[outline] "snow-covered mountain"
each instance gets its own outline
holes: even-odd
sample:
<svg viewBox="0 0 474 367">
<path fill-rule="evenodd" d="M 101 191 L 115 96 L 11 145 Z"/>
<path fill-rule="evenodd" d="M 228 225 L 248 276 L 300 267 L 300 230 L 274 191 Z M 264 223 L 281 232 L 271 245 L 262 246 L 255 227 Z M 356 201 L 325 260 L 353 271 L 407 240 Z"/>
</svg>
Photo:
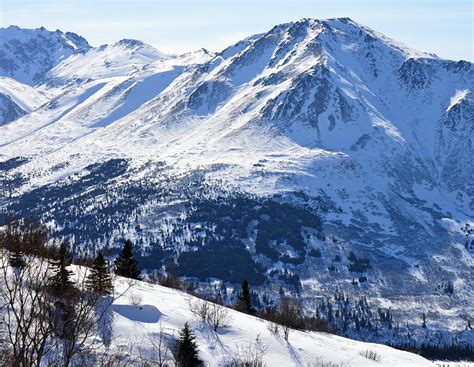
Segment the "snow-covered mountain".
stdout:
<svg viewBox="0 0 474 367">
<path fill-rule="evenodd" d="M 72 32 L 68 32 L 64 33 L 58 30 L 54 32 L 49 31 L 44 28 L 34 29 L 23 29 L 16 26 L 0 29 L 0 76 L 6 76 L 11 77 L 20 82 L 31 85 L 40 83 L 45 73 L 55 66 L 60 62 L 75 53 L 80 53 L 88 50 L 90 46 L 85 39 Z"/>
<path fill-rule="evenodd" d="M 7 211 L 39 218 L 60 235 L 70 238 L 77 252 L 87 252 L 99 247 L 112 247 L 124 236 L 136 241 L 145 269 L 160 269 L 175 260 L 181 275 L 238 282 L 245 276 L 274 298 L 280 292 L 299 292 L 310 306 L 336 289 L 358 296 L 367 295 L 380 307 L 391 308 L 399 319 L 418 323 L 424 312 L 432 326 L 463 330 L 474 311 L 472 299 L 474 271 L 472 229 L 474 225 L 473 104 L 474 68 L 470 62 L 443 60 L 431 54 L 417 52 L 347 18 L 323 20 L 306 19 L 276 26 L 266 33 L 251 36 L 217 54 L 202 50 L 182 56 L 166 55 L 141 42 L 128 40 L 96 48 L 79 47 L 40 75 L 36 89 L 49 95 L 49 102 L 0 128 L 0 167 L 3 172 L 3 202 Z M 10 56 L 16 66 L 24 59 Z"/>
<path fill-rule="evenodd" d="M 45 85 L 52 86 L 62 85 L 73 82 L 78 83 L 92 79 L 101 79 L 110 77 L 130 75 L 141 70 L 147 65 L 157 61 L 169 60 L 170 56 L 162 53 L 151 46 L 137 40 L 128 39 L 124 39 L 112 45 L 103 45 L 96 48 L 91 48 L 87 52 L 74 54 L 68 59 L 49 70 L 45 78 Z"/>
</svg>

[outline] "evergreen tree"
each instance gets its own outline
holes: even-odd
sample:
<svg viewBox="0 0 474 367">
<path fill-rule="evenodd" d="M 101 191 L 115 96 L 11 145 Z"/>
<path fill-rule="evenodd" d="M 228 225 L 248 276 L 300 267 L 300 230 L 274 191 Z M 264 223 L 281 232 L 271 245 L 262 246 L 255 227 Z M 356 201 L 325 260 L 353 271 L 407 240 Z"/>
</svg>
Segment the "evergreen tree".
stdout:
<svg viewBox="0 0 474 367">
<path fill-rule="evenodd" d="M 426 321 L 426 316 L 424 312 L 422 315 L 422 326 L 423 328 L 427 328 Z"/>
<path fill-rule="evenodd" d="M 69 294 L 72 289 L 73 291 L 73 282 L 70 277 L 74 274 L 67 268 L 71 264 L 72 258 L 67 249 L 64 243 L 62 243 L 59 248 L 56 252 L 53 258 L 50 262 L 53 269 L 54 274 L 50 279 L 51 285 L 51 289 L 54 295 L 63 296 Z"/>
<path fill-rule="evenodd" d="M 106 262 L 101 251 L 99 251 L 93 263 L 88 276 L 86 280 L 86 286 L 89 291 L 102 295 L 110 295 L 113 289 L 112 279 Z"/>
<path fill-rule="evenodd" d="M 241 292 L 240 292 L 237 303 L 236 307 L 239 311 L 244 312 L 248 314 L 255 314 L 255 309 L 252 305 L 251 300 L 251 295 L 249 285 L 247 280 L 245 279 L 242 284 Z"/>
<path fill-rule="evenodd" d="M 115 267 L 115 272 L 117 275 L 133 279 L 141 280 L 140 271 L 138 267 L 137 261 L 134 259 L 132 251 L 132 242 L 129 240 L 125 240 L 124 245 L 120 254 L 114 261 Z"/>
<path fill-rule="evenodd" d="M 14 227 L 12 224 L 7 222 L 5 230 L 3 236 L 0 236 L 0 240 L 2 240 L 2 246 L 8 249 L 10 253 L 9 258 L 9 263 L 11 267 L 15 268 L 15 270 L 19 270 L 25 266 L 24 253 L 22 247 L 23 243 L 21 234 L 18 228 Z"/>
<path fill-rule="evenodd" d="M 63 339 L 66 340 L 70 339 L 74 337 L 74 332 L 76 315 L 76 311 L 74 306 L 74 302 L 70 299 L 64 299 L 56 302 L 54 305 L 56 309 L 55 318 L 55 331 L 58 336 Z"/>
<path fill-rule="evenodd" d="M 23 268 L 26 265 L 23 252 L 21 249 L 21 245 L 20 245 L 19 241 L 15 241 L 14 245 L 12 246 L 11 251 L 9 258 L 9 262 L 11 267 L 19 269 Z"/>
<path fill-rule="evenodd" d="M 186 322 L 183 328 L 179 334 L 179 338 L 177 342 L 176 358 L 180 366 L 185 367 L 189 367 L 202 366 L 202 361 L 198 357 L 198 352 L 194 334 L 190 328 L 188 323 Z"/>
</svg>

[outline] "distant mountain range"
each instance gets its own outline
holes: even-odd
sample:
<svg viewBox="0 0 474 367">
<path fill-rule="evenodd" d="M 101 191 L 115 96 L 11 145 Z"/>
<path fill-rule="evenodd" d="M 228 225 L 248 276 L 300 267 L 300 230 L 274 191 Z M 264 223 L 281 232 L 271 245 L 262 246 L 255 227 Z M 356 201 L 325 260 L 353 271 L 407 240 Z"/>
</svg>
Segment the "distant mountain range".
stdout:
<svg viewBox="0 0 474 367">
<path fill-rule="evenodd" d="M 73 33 L 11 27 L 0 29 L 0 167 L 2 196 L 0 202 L 5 212 L 40 220 L 58 235 L 68 239 L 77 253 L 84 254 L 106 247 L 112 255 L 123 237 L 133 239 L 144 269 L 163 269 L 175 262 L 180 275 L 239 283 L 244 276 L 270 298 L 279 298 L 279 292 L 299 293 L 310 306 L 336 289 L 356 296 L 367 295 L 381 307 L 390 307 L 399 319 L 417 324 L 424 312 L 433 327 L 462 330 L 474 312 L 474 163 L 474 67 L 469 61 L 450 61 L 409 48 L 347 18 L 322 20 L 308 19 L 276 26 L 265 33 L 251 36 L 217 53 L 201 50 L 182 55 L 168 55 L 138 40 L 122 40 L 114 44 L 91 47 L 85 39 Z"/>
</svg>

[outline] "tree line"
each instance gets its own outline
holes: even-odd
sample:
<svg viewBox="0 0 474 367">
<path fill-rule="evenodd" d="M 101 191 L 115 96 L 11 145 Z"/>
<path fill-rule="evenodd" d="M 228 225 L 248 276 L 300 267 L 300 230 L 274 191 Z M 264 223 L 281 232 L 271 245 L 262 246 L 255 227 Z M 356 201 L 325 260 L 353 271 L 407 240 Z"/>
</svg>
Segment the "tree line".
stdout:
<svg viewBox="0 0 474 367">
<path fill-rule="evenodd" d="M 4 331 L 0 338 L 1 355 L 0 362 L 6 366 L 63 366 L 105 364 L 104 356 L 95 352 L 102 343 L 106 348 L 111 342 L 110 320 L 112 303 L 123 294 L 114 294 L 114 277 L 119 276 L 135 280 L 142 280 L 137 261 L 133 258 L 132 241 L 125 240 L 121 251 L 114 261 L 112 268 L 100 250 L 94 259 L 77 259 L 76 264 L 88 265 L 74 268 L 74 258 L 64 242 L 49 242 L 47 230 L 33 222 L 21 221 L 20 223 L 8 222 L 0 235 L 0 309 Z M 161 342 L 152 344 L 161 356 L 157 360 L 170 361 L 162 355 L 168 350 L 174 365 L 188 367 L 201 365 L 194 333 L 186 322 L 170 349 Z M 250 298 L 250 289 L 246 280 L 243 284 L 243 291 L 235 307 L 243 312 L 255 313 Z M 227 313 L 221 308 L 213 307 L 214 303 L 204 302 L 209 308 L 205 319 L 216 324 L 215 329 L 224 325 L 222 317 Z M 163 282 L 175 286 L 180 282 L 171 276 L 163 277 Z M 121 356 L 112 363 L 118 365 L 125 360 L 132 362 L 129 357 Z M 157 361 L 151 361 L 142 356 L 138 359 L 146 366 Z M 101 341 L 97 342 L 95 335 L 100 335 Z"/>
<path fill-rule="evenodd" d="M 23 221 L 19 224 L 7 223 L 0 235 L 0 311 L 4 316 L 3 324 L 5 339 L 1 345 L 3 349 L 1 365 L 26 366 L 55 365 L 51 359 L 60 359 L 63 366 L 76 365 L 78 360 L 90 363 L 97 359 L 97 339 L 93 335 L 100 335 L 100 343 L 107 347 L 111 342 L 111 305 L 121 294 L 114 293 L 114 277 L 118 276 L 142 281 L 141 271 L 133 254 L 133 243 L 126 239 L 119 254 L 110 266 L 102 251 L 98 251 L 94 259 L 76 261 L 88 266 L 72 268 L 74 259 L 65 243 L 49 241 L 47 230 L 33 223 Z M 269 330 L 276 334 L 281 334 L 287 342 L 292 329 L 331 332 L 350 336 L 350 330 L 374 330 L 382 325 L 397 333 L 398 326 L 394 324 L 390 310 L 380 310 L 373 314 L 368 307 L 367 300 L 363 299 L 354 307 L 343 294 L 337 293 L 334 297 L 336 309 L 330 301 L 322 302 L 313 315 L 307 315 L 299 299 L 283 296 L 277 306 L 263 306 L 253 303 L 255 298 L 248 281 L 244 278 L 234 303 L 225 305 L 222 299 L 215 295 L 205 297 L 205 302 L 193 301 L 189 306 L 191 312 L 201 321 L 209 324 L 215 332 L 229 323 L 228 306 L 247 314 L 267 320 Z M 197 366 L 201 364 L 198 355 L 198 348 L 193 331 L 186 322 L 177 339 L 171 342 L 172 347 L 166 347 L 175 364 L 181 366 Z M 192 287 L 171 271 L 157 281 L 162 285 L 183 290 L 198 296 Z M 425 345 L 422 352 L 436 355 L 436 348 Z M 262 351 L 249 347 L 251 357 L 261 356 Z M 451 345 L 448 351 L 459 351 L 460 347 Z M 422 325 L 427 325 L 424 317 Z M 159 350 L 161 355 L 163 351 L 161 346 Z M 162 345 L 161 341 L 155 345 Z"/>
</svg>

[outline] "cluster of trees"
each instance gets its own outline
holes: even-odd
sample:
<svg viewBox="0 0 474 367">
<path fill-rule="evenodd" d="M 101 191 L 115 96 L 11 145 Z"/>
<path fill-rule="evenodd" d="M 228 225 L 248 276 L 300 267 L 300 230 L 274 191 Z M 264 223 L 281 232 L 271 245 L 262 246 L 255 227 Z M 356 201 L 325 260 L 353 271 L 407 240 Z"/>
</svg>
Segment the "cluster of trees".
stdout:
<svg viewBox="0 0 474 367">
<path fill-rule="evenodd" d="M 425 343 L 418 345 L 414 342 L 409 342 L 401 344 L 388 344 L 397 349 L 404 350 L 412 353 L 416 353 L 428 359 L 433 360 L 458 361 L 474 361 L 474 349 L 471 345 L 452 341 L 452 344 L 442 345 L 432 345 Z"/>
<path fill-rule="evenodd" d="M 77 275 L 77 279 L 72 278 L 76 275 L 69 269 L 71 258 L 64 244 L 57 246 L 47 246 L 45 230 L 37 229 L 30 223 L 24 223 L 21 227 L 8 224 L 0 239 L 0 311 L 3 316 L 4 339 L 3 354 L 11 366 L 38 366 L 51 363 L 50 358 L 61 359 L 61 365 L 70 366 L 73 361 L 90 353 L 93 347 L 93 336 L 106 313 L 107 301 L 104 297 L 111 290 L 97 292 L 96 280 L 87 274 Z M 94 271 L 103 272 L 99 267 Z"/>
<path fill-rule="evenodd" d="M 9 222 L 0 234 L 0 319 L 0 364 L 5 366 L 24 367 L 50 365 L 70 366 L 75 365 L 170 365 L 186 367 L 202 366 L 202 362 L 198 357 L 198 349 L 193 331 L 186 322 L 177 339 L 166 342 L 161 332 L 158 341 L 154 340 L 151 344 L 158 357 L 151 360 L 141 355 L 135 359 L 122 353 L 109 354 L 99 353 L 100 345 L 107 346 L 111 343 L 111 304 L 126 292 L 117 295 L 114 291 L 114 275 L 140 280 L 140 271 L 133 254 L 131 241 L 125 241 L 119 255 L 114 262 L 113 273 L 101 250 L 93 260 L 79 260 L 88 267 L 73 268 L 73 257 L 64 243 L 57 244 L 49 242 L 47 231 L 36 224 L 22 221 L 16 224 Z M 222 325 L 219 317 L 214 316 L 213 322 Z"/>
<path fill-rule="evenodd" d="M 93 260 L 86 261 L 88 268 L 72 268 L 73 258 L 65 244 L 51 244 L 44 228 L 22 221 L 18 226 L 8 223 L 0 234 L 0 313 L 4 316 L 5 342 L 1 344 L 5 366 L 34 366 L 47 365 L 51 358 L 60 359 L 61 365 L 68 366 L 76 364 L 78 360 L 85 364 L 96 358 L 97 343 L 110 344 L 110 319 L 112 303 L 118 296 L 113 288 L 114 275 L 140 280 L 141 276 L 138 263 L 134 257 L 132 241 L 126 240 L 111 269 L 103 253 L 99 251 Z M 249 282 L 245 279 L 231 308 L 269 321 L 269 329 L 275 333 L 281 333 L 288 342 L 291 329 L 332 332 L 346 336 L 375 341 L 379 331 L 383 330 L 385 336 L 389 330 L 395 336 L 403 335 L 399 324 L 394 323 L 391 310 L 379 309 L 373 312 L 364 296 L 355 303 L 342 293 L 336 292 L 332 301 L 329 297 L 319 305 L 314 316 L 303 312 L 302 304 L 296 299 L 283 295 L 278 305 L 270 307 L 255 303 L 257 298 L 250 288 Z M 187 322 L 180 333 L 179 338 L 165 343 L 161 336 L 157 344 L 161 361 L 164 350 L 178 366 L 201 366 L 194 334 Z M 210 325 L 215 332 L 231 323 L 230 314 L 221 297 L 211 296 L 204 301 L 198 299 L 189 303 L 190 311 L 202 321 Z M 180 280 L 170 264 L 167 276 L 159 278 L 160 284 L 194 293 L 194 287 Z M 425 345 L 422 350 L 432 355 L 434 350 L 445 350 L 451 352 L 468 349 L 456 345 L 437 348 Z M 255 358 L 262 355 L 262 349 L 251 346 L 242 351 L 242 356 Z M 359 265 L 366 260 L 352 257 L 352 262 Z M 422 327 L 427 328 L 425 315 L 422 316 Z"/>
<path fill-rule="evenodd" d="M 47 365 L 59 360 L 62 367 L 77 364 L 79 359 L 84 363 L 95 358 L 94 352 L 97 348 L 97 334 L 101 337 L 101 343 L 107 346 L 110 342 L 111 305 L 113 301 L 122 294 L 114 294 L 113 283 L 113 275 L 103 255 L 99 250 L 95 259 L 89 262 L 89 268 L 80 268 L 72 269 L 73 258 L 65 244 L 51 242 L 45 229 L 31 222 L 22 221 L 16 223 L 8 222 L 0 234 L 0 309 L 2 332 L 0 336 L 4 366 L 34 366 Z M 139 279 L 138 267 L 131 254 L 131 243 L 126 243 L 121 254 L 115 261 L 115 272 L 135 279 Z"/>
<path fill-rule="evenodd" d="M 324 319 L 332 330 L 339 335 L 359 340 L 382 343 L 387 343 L 392 346 L 420 354 L 428 358 L 439 359 L 444 359 L 443 354 L 453 360 L 457 358 L 466 359 L 472 358 L 472 347 L 454 336 L 451 341 L 440 337 L 441 333 L 435 329 L 431 329 L 426 313 L 420 313 L 419 321 L 415 324 L 402 324 L 396 320 L 391 309 L 383 308 L 371 309 L 367 297 L 362 296 L 358 299 L 351 299 L 348 294 L 336 290 L 333 297 L 327 297 L 317 306 L 316 315 Z M 466 329 L 471 329 L 470 320 L 467 320 Z M 470 353 L 471 357 L 467 357 Z"/>
<path fill-rule="evenodd" d="M 229 306 L 238 311 L 264 319 L 269 321 L 269 328 L 273 333 L 277 334 L 281 332 L 286 340 L 288 341 L 291 329 L 295 329 L 316 331 L 333 332 L 326 320 L 318 315 L 308 316 L 304 314 L 301 302 L 293 298 L 283 297 L 277 306 L 273 307 L 264 307 L 257 310 L 252 301 L 252 293 L 248 282 L 245 278 L 243 281 L 235 303 Z M 214 331 L 226 326 L 231 322 L 228 310 L 223 304 L 222 299 L 218 297 L 208 297 L 203 300 L 197 299 L 189 301 L 189 308 L 192 313 L 198 320 L 211 326 Z"/>
<path fill-rule="evenodd" d="M 390 309 L 379 308 L 372 310 L 366 297 L 362 296 L 359 300 L 351 300 L 347 294 L 337 291 L 332 298 L 328 297 L 318 305 L 315 314 L 311 315 L 304 311 L 302 304 L 296 299 L 282 295 L 281 301 L 274 307 L 262 306 L 260 303 L 257 309 L 252 301 L 253 297 L 248 282 L 244 280 L 236 301 L 231 307 L 237 310 L 269 321 L 269 329 L 275 333 L 281 333 L 288 342 L 290 331 L 294 329 L 335 333 L 352 338 L 376 342 L 385 342 L 390 341 L 401 348 L 408 349 L 426 356 L 441 356 L 444 351 L 454 358 L 456 352 L 465 357 L 472 351 L 472 347 L 457 343 L 450 345 L 441 344 L 437 345 L 424 343 L 421 339 L 414 338 L 413 331 L 417 325 L 410 326 L 397 323 Z M 221 306 L 217 315 L 222 315 L 221 323 L 213 323 L 206 315 L 213 312 L 209 304 L 197 302 L 189 307 L 201 320 L 215 326 L 214 330 L 221 326 L 225 326 L 226 316 L 225 309 Z M 420 321 L 418 328 L 429 330 L 425 314 L 420 314 Z M 206 297 L 207 301 L 222 305 L 222 298 Z M 419 340 L 414 345 L 410 340 Z M 467 329 L 472 328 L 469 321 Z"/>
</svg>

